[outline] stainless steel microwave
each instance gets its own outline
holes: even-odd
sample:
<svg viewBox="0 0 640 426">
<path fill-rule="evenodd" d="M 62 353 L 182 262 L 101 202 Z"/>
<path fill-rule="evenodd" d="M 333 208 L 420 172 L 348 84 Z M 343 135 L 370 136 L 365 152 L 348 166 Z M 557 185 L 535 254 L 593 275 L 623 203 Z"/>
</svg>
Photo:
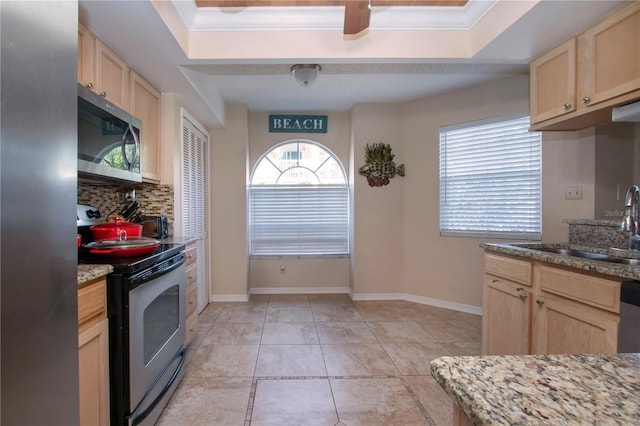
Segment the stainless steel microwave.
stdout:
<svg viewBox="0 0 640 426">
<path fill-rule="evenodd" d="M 100 182 L 122 184 L 141 182 L 142 178 L 140 163 L 141 146 L 140 148 L 141 120 L 109 102 L 103 97 L 95 93 L 82 85 L 78 84 L 78 176 L 80 181 Z"/>
</svg>

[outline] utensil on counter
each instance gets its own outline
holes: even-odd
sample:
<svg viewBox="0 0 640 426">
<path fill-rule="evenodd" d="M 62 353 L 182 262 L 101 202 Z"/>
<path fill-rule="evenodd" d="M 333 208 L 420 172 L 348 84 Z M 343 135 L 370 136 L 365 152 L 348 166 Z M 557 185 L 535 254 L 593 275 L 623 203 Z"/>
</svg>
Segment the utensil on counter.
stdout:
<svg viewBox="0 0 640 426">
<path fill-rule="evenodd" d="M 141 218 L 146 209 L 144 208 L 139 208 L 134 214 L 130 220 L 130 222 L 136 223 L 140 223 L 142 222 Z"/>
<path fill-rule="evenodd" d="M 139 207 L 139 205 L 137 202 L 133 202 L 122 212 L 122 216 L 126 219 L 124 220 L 130 221 L 130 219 L 135 212 Z"/>
</svg>

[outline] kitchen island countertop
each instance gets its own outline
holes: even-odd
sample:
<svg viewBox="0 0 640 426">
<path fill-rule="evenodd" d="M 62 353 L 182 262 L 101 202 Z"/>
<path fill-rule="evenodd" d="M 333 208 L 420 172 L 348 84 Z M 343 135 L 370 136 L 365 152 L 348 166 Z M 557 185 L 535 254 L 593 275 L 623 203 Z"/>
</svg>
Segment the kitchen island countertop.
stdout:
<svg viewBox="0 0 640 426">
<path fill-rule="evenodd" d="M 477 425 L 599 424 L 638 424 L 640 420 L 640 354 L 580 355 L 475 356 L 469 357 L 442 357 L 431 361 L 431 373 L 437 381 L 472 422 Z"/>
</svg>

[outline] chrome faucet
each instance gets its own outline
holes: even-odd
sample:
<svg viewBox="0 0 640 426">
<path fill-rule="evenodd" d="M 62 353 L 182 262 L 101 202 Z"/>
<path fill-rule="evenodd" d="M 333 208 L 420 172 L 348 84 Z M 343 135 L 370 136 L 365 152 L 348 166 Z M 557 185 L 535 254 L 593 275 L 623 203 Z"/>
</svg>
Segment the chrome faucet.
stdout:
<svg viewBox="0 0 640 426">
<path fill-rule="evenodd" d="M 626 212 L 620 229 L 624 232 L 629 232 L 629 250 L 637 250 L 640 245 L 640 236 L 638 235 L 638 231 L 640 208 L 639 204 L 640 202 L 640 187 L 633 185 L 628 188 L 625 198 L 625 202 Z"/>
</svg>

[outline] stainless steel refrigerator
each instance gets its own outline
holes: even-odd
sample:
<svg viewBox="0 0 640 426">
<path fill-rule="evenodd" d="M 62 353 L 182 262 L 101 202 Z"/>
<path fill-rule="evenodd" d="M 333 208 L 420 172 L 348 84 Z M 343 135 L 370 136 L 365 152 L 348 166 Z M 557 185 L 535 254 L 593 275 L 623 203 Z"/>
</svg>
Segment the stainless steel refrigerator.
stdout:
<svg viewBox="0 0 640 426">
<path fill-rule="evenodd" d="M 0 420 L 3 425 L 73 425 L 78 423 L 77 254 L 76 243 L 77 141 L 77 36 L 78 6 L 76 1 L 23 1 L 1 0 L 0 5 L 0 95 L 1 99 L 0 118 L 0 294 L 1 310 L 0 331 L 1 357 Z"/>
</svg>

